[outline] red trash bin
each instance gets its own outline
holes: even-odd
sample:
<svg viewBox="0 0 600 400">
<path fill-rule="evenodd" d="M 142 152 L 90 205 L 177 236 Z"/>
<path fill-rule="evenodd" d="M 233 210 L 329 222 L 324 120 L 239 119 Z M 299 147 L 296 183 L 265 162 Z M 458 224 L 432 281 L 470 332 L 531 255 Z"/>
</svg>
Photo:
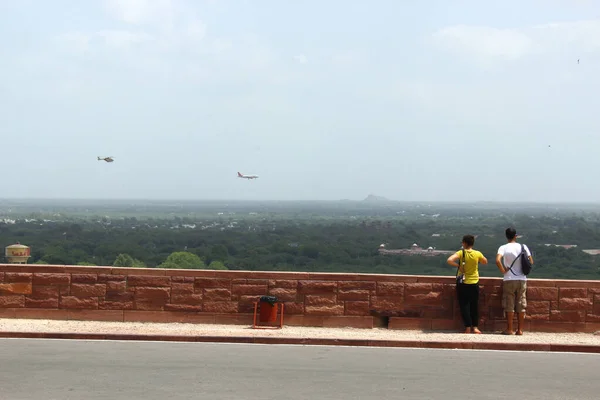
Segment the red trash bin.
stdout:
<svg viewBox="0 0 600 400">
<path fill-rule="evenodd" d="M 274 296 L 264 296 L 260 298 L 259 305 L 260 310 L 259 317 L 259 322 L 268 322 L 272 323 L 277 321 L 277 314 L 278 308 L 276 303 L 278 299 Z"/>
</svg>

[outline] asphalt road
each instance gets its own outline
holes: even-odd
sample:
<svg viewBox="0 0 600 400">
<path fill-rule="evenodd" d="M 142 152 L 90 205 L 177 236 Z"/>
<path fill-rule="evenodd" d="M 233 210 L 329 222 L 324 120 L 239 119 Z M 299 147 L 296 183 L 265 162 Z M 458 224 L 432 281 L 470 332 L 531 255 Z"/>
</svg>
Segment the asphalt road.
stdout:
<svg viewBox="0 0 600 400">
<path fill-rule="evenodd" d="M 35 399 L 58 400 L 142 399 L 147 400 L 204 399 L 261 399 L 317 400 L 326 399 L 538 399 L 598 399 L 600 391 L 600 355 L 586 354 L 378 348 L 180 343 L 7 339 L 0 339 L 0 399 L 15 400 Z"/>
</svg>

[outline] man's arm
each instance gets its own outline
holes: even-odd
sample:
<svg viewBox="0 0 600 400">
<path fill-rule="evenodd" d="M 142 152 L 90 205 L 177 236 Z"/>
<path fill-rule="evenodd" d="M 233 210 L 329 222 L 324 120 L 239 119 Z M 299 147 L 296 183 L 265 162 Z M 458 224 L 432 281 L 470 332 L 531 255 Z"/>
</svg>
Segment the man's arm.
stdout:
<svg viewBox="0 0 600 400">
<path fill-rule="evenodd" d="M 497 254 L 496 259 L 496 264 L 501 273 L 504 275 L 507 271 L 504 267 L 502 261 L 502 254 Z"/>
</svg>

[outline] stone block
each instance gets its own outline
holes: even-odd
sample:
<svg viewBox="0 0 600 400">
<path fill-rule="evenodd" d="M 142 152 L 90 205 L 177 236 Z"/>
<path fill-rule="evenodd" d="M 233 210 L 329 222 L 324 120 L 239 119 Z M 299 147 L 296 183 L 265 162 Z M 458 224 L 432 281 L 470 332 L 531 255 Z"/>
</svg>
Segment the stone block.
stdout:
<svg viewBox="0 0 600 400">
<path fill-rule="evenodd" d="M 550 311 L 550 321 L 565 322 L 585 322 L 585 318 L 586 314 L 585 311 L 575 311 L 555 310 Z"/>
<path fill-rule="evenodd" d="M 574 288 L 568 287 L 566 288 L 563 287 L 559 288 L 559 294 L 560 298 L 582 298 L 587 297 L 587 293 L 588 289 L 586 288 Z"/>
<path fill-rule="evenodd" d="M 554 301 L 558 300 L 558 288 L 554 287 L 528 287 L 526 296 L 528 300 L 537 300 Z"/>
<path fill-rule="evenodd" d="M 97 283 L 98 281 L 98 275 L 94 274 L 72 274 L 71 277 L 71 283 L 83 283 L 88 284 Z"/>
<path fill-rule="evenodd" d="M 33 273 L 33 285 L 69 285 L 71 281 L 71 275 L 67 273 Z"/>
<path fill-rule="evenodd" d="M 404 303 L 407 304 L 434 305 L 438 304 L 441 305 L 442 303 L 442 292 L 430 292 L 428 293 L 415 293 L 405 294 L 404 299 Z"/>
<path fill-rule="evenodd" d="M 267 295 L 268 291 L 268 285 L 259 285 L 237 284 L 239 285 L 233 284 L 231 292 L 232 294 L 245 295 Z"/>
<path fill-rule="evenodd" d="M 231 301 L 232 294 L 230 290 L 226 289 L 209 288 L 204 290 L 204 299 L 211 302 L 218 301 Z"/>
<path fill-rule="evenodd" d="M 308 306 L 337 305 L 337 296 L 334 294 L 322 294 L 320 295 L 305 295 L 305 305 Z"/>
<path fill-rule="evenodd" d="M 405 296 L 417 294 L 426 294 L 432 292 L 433 288 L 432 283 L 405 283 L 404 288 L 404 294 Z"/>
<path fill-rule="evenodd" d="M 402 282 L 377 282 L 376 294 L 379 296 L 403 296 L 404 294 L 405 284 Z"/>
<path fill-rule="evenodd" d="M 339 290 L 349 291 L 354 290 L 365 290 L 371 292 L 376 291 L 377 286 L 377 282 L 373 281 L 342 281 L 338 283 Z"/>
<path fill-rule="evenodd" d="M 559 310 L 580 310 L 584 311 L 588 310 L 592 310 L 593 305 L 592 301 L 588 298 L 561 298 L 559 301 Z"/>
<path fill-rule="evenodd" d="M 298 292 L 304 294 L 312 294 L 331 293 L 335 293 L 337 290 L 337 282 L 323 281 L 308 281 L 302 280 L 298 282 Z"/>
<path fill-rule="evenodd" d="M 73 283 L 71 286 L 71 296 L 82 297 L 104 297 L 107 291 L 105 284 L 77 284 Z"/>
<path fill-rule="evenodd" d="M 81 298 L 73 296 L 64 296 L 60 298 L 59 308 L 64 309 L 98 309 L 98 305 L 99 301 L 97 297 Z"/>
<path fill-rule="evenodd" d="M 379 296 L 371 296 L 371 309 L 381 312 L 388 311 L 396 311 L 400 310 L 404 308 L 404 301 L 403 297 Z"/>
<path fill-rule="evenodd" d="M 156 276 L 134 275 L 129 275 L 127 278 L 127 282 L 128 286 L 154 287 L 170 287 L 171 283 L 170 277 L 164 276 Z"/>
<path fill-rule="evenodd" d="M 16 283 L 0 283 L 0 295 L 11 295 L 28 294 L 32 294 L 32 283 L 18 282 Z"/>
<path fill-rule="evenodd" d="M 337 304 L 335 305 L 305 306 L 305 315 L 344 315 L 344 304 Z"/>
<path fill-rule="evenodd" d="M 370 315 L 369 301 L 345 301 L 345 310 L 344 314 L 354 316 L 366 316 Z"/>
<path fill-rule="evenodd" d="M 203 306 L 203 312 L 214 313 L 238 313 L 238 302 L 230 301 L 206 301 Z"/>
<path fill-rule="evenodd" d="M 202 294 L 172 294 L 170 302 L 172 304 L 185 304 L 197 306 L 202 304 L 203 298 Z"/>
<path fill-rule="evenodd" d="M 106 282 L 106 291 L 109 292 L 117 292 L 119 293 L 126 292 L 127 286 L 126 281 L 108 281 L 110 282 Z"/>
<path fill-rule="evenodd" d="M 140 287 L 136 289 L 134 299 L 135 309 L 142 310 L 159 310 L 164 308 L 165 304 L 168 303 L 170 295 L 170 288 L 162 287 Z"/>
<path fill-rule="evenodd" d="M 25 307 L 25 296 L 21 295 L 0 295 L 0 308 L 20 308 Z"/>
<path fill-rule="evenodd" d="M 346 301 L 346 300 L 361 301 L 368 301 L 370 297 L 370 290 L 352 289 L 340 289 L 338 293 L 338 299 Z"/>
<path fill-rule="evenodd" d="M 550 310 L 550 302 L 548 301 L 537 301 L 533 300 L 527 302 L 527 308 L 526 313 L 529 314 L 548 314 L 549 316 Z"/>
<path fill-rule="evenodd" d="M 269 284 L 268 282 L 269 287 L 275 288 L 292 289 L 296 289 L 298 285 L 298 281 L 294 280 L 269 280 Z"/>
<path fill-rule="evenodd" d="M 178 283 L 172 282 L 171 285 L 171 293 L 174 294 L 194 294 L 194 286 L 193 282 L 187 283 Z"/>
<path fill-rule="evenodd" d="M 30 273 L 5 272 L 3 281 L 7 283 L 32 283 L 33 279 L 33 275 L 34 274 Z"/>
<path fill-rule="evenodd" d="M 280 288 L 274 287 L 276 288 L 270 288 L 269 291 L 269 295 L 275 296 L 280 301 L 286 302 L 290 301 L 292 302 L 296 300 L 297 296 L 297 291 L 296 289 L 286 288 Z"/>
<path fill-rule="evenodd" d="M 200 278 L 196 278 L 194 283 L 196 290 L 204 288 L 205 289 L 212 289 L 216 288 L 223 289 L 227 289 L 231 288 L 231 279 L 221 278 L 207 278 L 204 277 Z"/>
</svg>

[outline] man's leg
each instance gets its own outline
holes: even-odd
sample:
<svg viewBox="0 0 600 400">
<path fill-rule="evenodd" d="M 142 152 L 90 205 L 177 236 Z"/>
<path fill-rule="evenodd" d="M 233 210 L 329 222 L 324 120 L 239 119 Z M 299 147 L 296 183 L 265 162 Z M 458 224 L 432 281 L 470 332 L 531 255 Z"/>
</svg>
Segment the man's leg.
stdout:
<svg viewBox="0 0 600 400">
<path fill-rule="evenodd" d="M 523 331 L 525 312 L 519 312 L 518 315 L 518 324 L 517 328 L 516 335 L 523 335 Z"/>
<path fill-rule="evenodd" d="M 520 281 L 519 287 L 517 291 L 517 298 L 516 307 L 518 314 L 518 325 L 516 335 L 523 335 L 524 320 L 525 316 L 525 312 L 527 304 L 526 299 L 526 281 Z"/>
<path fill-rule="evenodd" d="M 514 334 L 513 324 L 514 316 L 514 312 L 506 312 L 507 323 L 507 327 L 505 332 L 504 333 L 512 335 L 513 334 Z"/>
<path fill-rule="evenodd" d="M 513 281 L 503 281 L 503 292 L 502 297 L 503 307 L 506 315 L 507 321 L 507 329 L 502 333 L 512 335 L 514 334 L 513 324 L 515 305 L 515 294 L 513 288 Z"/>
</svg>

